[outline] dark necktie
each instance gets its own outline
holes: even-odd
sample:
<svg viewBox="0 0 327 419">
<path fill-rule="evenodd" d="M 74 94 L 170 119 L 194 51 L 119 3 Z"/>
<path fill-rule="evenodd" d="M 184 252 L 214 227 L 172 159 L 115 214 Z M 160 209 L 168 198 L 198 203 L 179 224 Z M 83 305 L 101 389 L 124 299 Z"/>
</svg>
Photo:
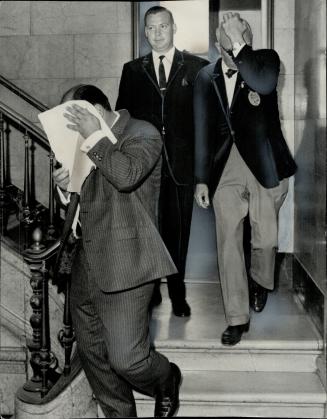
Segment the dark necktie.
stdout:
<svg viewBox="0 0 327 419">
<path fill-rule="evenodd" d="M 159 86 L 161 91 L 164 91 L 166 88 L 166 79 L 165 70 L 163 62 L 162 62 L 165 57 L 166 56 L 163 55 L 159 56 L 160 61 L 159 66 Z"/>
<path fill-rule="evenodd" d="M 228 78 L 230 78 L 238 71 L 233 69 L 232 69 L 228 69 L 225 73 Z"/>
</svg>

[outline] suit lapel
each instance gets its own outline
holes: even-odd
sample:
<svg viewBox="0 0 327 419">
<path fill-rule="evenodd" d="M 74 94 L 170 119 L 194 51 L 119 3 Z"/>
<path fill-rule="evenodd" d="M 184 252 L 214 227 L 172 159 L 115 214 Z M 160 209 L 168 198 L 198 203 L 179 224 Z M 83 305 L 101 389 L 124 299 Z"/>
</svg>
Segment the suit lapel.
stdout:
<svg viewBox="0 0 327 419">
<path fill-rule="evenodd" d="M 224 78 L 222 70 L 222 59 L 219 59 L 215 67 L 213 75 L 214 81 L 219 91 L 222 102 L 221 104 L 226 112 L 228 109 L 228 102 L 225 84 Z"/>
<path fill-rule="evenodd" d="M 153 61 L 152 53 L 148 54 L 149 55 L 144 56 L 141 62 L 142 68 L 148 78 L 155 88 L 157 92 L 161 95 L 161 93 L 157 82 L 157 78 L 155 72 Z"/>
<path fill-rule="evenodd" d="M 237 75 L 237 79 L 235 85 L 233 97 L 232 102 L 230 107 L 230 111 L 234 105 L 239 93 L 241 88 L 242 88 L 242 83 L 243 81 L 241 77 L 240 72 L 238 72 Z"/>
<path fill-rule="evenodd" d="M 171 68 L 167 84 L 167 89 L 169 89 L 169 85 L 170 86 L 177 75 L 184 66 L 184 60 L 183 55 L 179 50 L 175 49 L 175 51 Z"/>
</svg>

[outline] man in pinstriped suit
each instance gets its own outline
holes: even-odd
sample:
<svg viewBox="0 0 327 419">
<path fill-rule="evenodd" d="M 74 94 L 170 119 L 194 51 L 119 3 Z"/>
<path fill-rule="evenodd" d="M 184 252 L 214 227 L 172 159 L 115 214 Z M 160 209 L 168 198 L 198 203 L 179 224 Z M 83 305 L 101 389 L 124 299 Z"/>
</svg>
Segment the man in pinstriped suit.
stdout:
<svg viewBox="0 0 327 419">
<path fill-rule="evenodd" d="M 85 139 L 81 148 L 95 164 L 84 183 L 80 195 L 71 194 L 63 234 L 62 244 L 69 237 L 76 236 L 77 246 L 72 267 L 71 298 L 72 319 L 76 335 L 78 349 L 86 375 L 106 417 L 136 417 L 135 401 L 132 392 L 133 388 L 156 398 L 155 416 L 160 417 L 172 416 L 178 408 L 178 397 L 181 374 L 178 367 L 150 346 L 148 308 L 156 279 L 176 272 L 176 268 L 157 230 L 156 215 L 160 183 L 161 160 L 160 156 L 162 144 L 159 132 L 149 123 L 131 118 L 128 111 L 113 112 L 106 96 L 96 86 L 80 85 L 68 91 L 64 96 L 64 101 L 78 99 L 86 100 L 94 105 L 109 127 L 117 140 L 116 144 L 102 134 L 98 119 L 88 111 L 76 105 L 67 108 L 66 118 L 70 121 L 68 127 L 80 133 Z M 54 181 L 62 191 L 66 191 L 70 176 L 63 167 L 54 171 Z M 74 223 L 75 215 L 79 204 L 80 223 Z M 72 226 L 81 225 L 81 237 Z"/>
</svg>

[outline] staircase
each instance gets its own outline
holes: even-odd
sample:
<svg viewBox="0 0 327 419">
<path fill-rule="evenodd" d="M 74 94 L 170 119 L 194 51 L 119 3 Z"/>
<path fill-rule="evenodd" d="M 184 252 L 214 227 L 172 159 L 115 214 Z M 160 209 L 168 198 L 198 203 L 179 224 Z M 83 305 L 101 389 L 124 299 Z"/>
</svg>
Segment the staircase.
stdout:
<svg viewBox="0 0 327 419">
<path fill-rule="evenodd" d="M 322 362 L 324 354 L 324 342 L 292 290 L 285 286 L 270 294 L 266 308 L 262 313 L 251 313 L 251 329 L 235 347 L 221 346 L 220 337 L 226 326 L 219 284 L 213 279 L 217 276 L 216 260 L 209 257 L 202 240 L 201 251 L 190 246 L 189 257 L 193 264 L 191 270 L 196 276 L 187 284 L 188 298 L 193 313 L 190 319 L 178 318 L 172 315 L 166 285 L 162 284 L 163 303 L 152 312 L 151 335 L 157 349 L 181 367 L 183 375 L 183 382 L 181 387 L 179 416 L 202 417 L 271 417 L 316 418 L 325 417 L 326 393 L 317 371 L 317 363 Z M 17 219 L 17 214 L 14 210 L 6 222 L 5 241 L 0 237 L 1 269 L 0 308 L 0 415 L 13 418 L 15 393 L 31 376 L 26 340 L 32 332 L 28 319 L 32 313 L 29 301 L 33 293 L 29 284 L 30 273 L 20 254 L 24 248 L 26 232 Z M 11 160 L 11 174 L 7 167 L 6 178 L 10 180 L 6 190 L 16 192 L 25 188 L 26 180 L 26 171 L 22 162 L 31 148 L 26 133 L 22 136 L 25 120 L 18 118 L 15 112 L 22 113 L 29 121 L 30 135 L 38 135 L 37 114 L 42 106 L 27 96 L 21 101 L 21 92 L 0 77 L 1 111 L 5 118 L 7 130 L 2 133 L 7 152 L 17 160 Z M 104 417 L 100 408 L 95 405 L 91 390 L 83 372 L 76 367 L 75 373 L 66 379 L 67 385 L 62 387 L 55 396 L 44 403 L 35 404 L 23 402 L 16 397 L 16 419 L 51 419 Z M 33 144 L 32 161 L 39 172 L 33 172 L 37 213 L 42 215 L 51 200 L 47 197 L 50 176 L 48 149 L 42 142 Z M 57 332 L 62 328 L 63 306 L 63 296 L 50 284 L 49 297 L 52 351 L 56 354 L 60 365 L 64 365 L 64 354 L 57 338 Z M 154 400 L 135 392 L 139 417 L 153 417 Z M 209 231 L 214 235 L 212 220 L 208 213 L 201 223 L 202 231 Z M 197 243 L 201 231 L 192 231 Z M 3 103 L 9 103 L 15 108 L 14 112 Z"/>
<path fill-rule="evenodd" d="M 326 401 L 326 392 L 316 372 L 316 361 L 323 352 L 323 340 L 291 291 L 283 288 L 270 294 L 266 309 L 261 313 L 252 313 L 250 330 L 237 345 L 231 348 L 221 345 L 220 336 L 226 326 L 224 318 L 222 301 L 218 283 L 188 283 L 188 300 L 192 308 L 192 315 L 190 319 L 177 318 L 171 315 L 171 308 L 165 287 L 161 286 L 164 296 L 162 305 L 153 311 L 151 330 L 157 349 L 179 365 L 182 370 L 184 379 L 181 387 L 179 416 L 206 417 L 212 416 L 221 417 L 274 417 L 319 418 L 324 417 L 324 408 Z M 154 400 L 136 393 L 138 413 L 141 417 L 153 416 L 154 408 Z"/>
</svg>

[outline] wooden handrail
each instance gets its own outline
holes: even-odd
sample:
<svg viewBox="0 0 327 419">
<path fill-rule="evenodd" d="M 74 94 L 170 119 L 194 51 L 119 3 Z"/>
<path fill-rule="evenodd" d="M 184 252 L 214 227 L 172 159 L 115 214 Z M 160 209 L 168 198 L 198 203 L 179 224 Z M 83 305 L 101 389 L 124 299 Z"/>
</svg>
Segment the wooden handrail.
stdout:
<svg viewBox="0 0 327 419">
<path fill-rule="evenodd" d="M 36 108 L 41 111 L 44 111 L 49 109 L 46 105 L 36 99 L 7 79 L 1 75 L 0 76 L 0 84 L 1 84 L 7 88 L 12 92 L 30 104 Z"/>
<path fill-rule="evenodd" d="M 31 263 L 40 262 L 44 260 L 47 260 L 51 258 L 55 255 L 61 244 L 60 239 L 58 239 L 48 247 L 44 249 L 40 250 L 40 252 L 33 252 L 33 249 L 26 249 L 23 253 L 24 258 L 27 262 Z"/>
<path fill-rule="evenodd" d="M 20 126 L 26 131 L 30 134 L 37 138 L 46 149 L 50 151 L 50 146 L 47 138 L 44 132 L 34 124 L 27 119 L 23 116 L 11 108 L 7 105 L 0 101 L 0 111 L 8 118 Z"/>
</svg>

